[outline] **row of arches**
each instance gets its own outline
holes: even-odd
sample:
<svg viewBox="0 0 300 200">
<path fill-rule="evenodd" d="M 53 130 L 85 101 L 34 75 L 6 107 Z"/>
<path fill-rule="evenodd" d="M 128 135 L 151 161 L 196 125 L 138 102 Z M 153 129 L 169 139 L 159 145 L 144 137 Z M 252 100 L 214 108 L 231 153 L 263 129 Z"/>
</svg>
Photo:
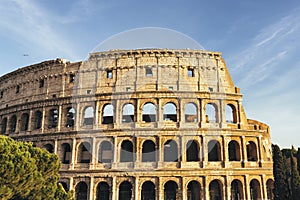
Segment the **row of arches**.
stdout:
<svg viewBox="0 0 300 200">
<path fill-rule="evenodd" d="M 158 162 L 159 158 L 159 151 L 163 150 L 163 162 L 177 162 L 182 160 L 182 157 L 178 143 L 174 140 L 167 140 L 163 145 L 163 149 L 160 150 L 155 142 L 151 140 L 145 140 L 141 146 L 141 162 Z M 103 141 L 99 144 L 98 153 L 98 157 L 97 159 L 99 163 L 128 162 L 136 162 L 136 152 L 134 143 L 130 139 L 126 139 L 121 142 L 120 149 L 118 150 L 119 160 L 114 159 L 115 154 L 114 145 L 111 141 Z M 203 161 L 203 147 L 195 140 L 188 140 L 185 145 L 186 152 L 185 153 L 185 158 L 187 162 L 192 162 Z M 83 142 L 79 144 L 77 151 L 77 163 L 88 163 L 92 162 L 92 150 L 90 142 Z M 207 158 L 208 161 L 223 161 L 220 142 L 216 140 L 210 140 L 207 144 L 208 153 Z M 242 160 L 240 144 L 234 140 L 228 142 L 228 157 L 229 161 L 240 161 Z M 60 156 L 63 164 L 70 164 L 72 151 L 71 145 L 67 143 L 63 143 L 61 146 L 61 151 Z M 247 149 L 247 161 L 258 161 L 257 149 L 256 145 L 253 141 L 249 141 L 246 147 Z M 50 148 L 51 144 L 47 144 L 46 148 L 50 151 L 53 151 L 53 147 Z"/>
<path fill-rule="evenodd" d="M 206 197 L 204 189 L 197 180 L 191 180 L 187 185 L 186 192 L 184 195 L 178 184 L 175 181 L 171 180 L 164 183 L 163 188 L 163 197 L 160 196 L 160 199 L 173 200 L 182 199 L 182 196 L 185 195 L 187 200 L 199 200 L 206 199 Z M 134 185 L 130 181 L 126 181 L 121 182 L 117 190 L 118 191 L 112 191 L 112 187 L 106 182 L 101 182 L 97 184 L 96 191 L 96 200 L 111 200 L 113 192 L 117 192 L 118 199 L 123 200 L 129 200 L 134 199 Z M 142 185 L 140 193 L 140 199 L 145 200 L 154 200 L 158 199 L 159 192 L 160 188 L 151 181 L 145 181 Z M 215 179 L 209 182 L 208 189 L 209 195 L 209 200 L 223 200 L 226 194 L 225 193 L 223 184 L 219 179 Z M 246 199 L 246 189 L 242 182 L 238 179 L 234 179 L 228 187 L 230 187 L 230 200 L 242 200 Z M 250 191 L 250 197 L 247 197 L 253 200 L 259 200 L 263 199 L 262 191 L 260 182 L 255 178 L 250 181 L 249 187 Z M 76 185 L 75 190 L 75 196 L 76 200 L 88 200 L 88 186 L 83 180 Z M 266 183 L 267 197 L 268 200 L 274 199 L 273 192 L 274 186 L 274 182 L 272 179 L 268 179 Z"/>
<path fill-rule="evenodd" d="M 43 113 L 39 109 L 33 113 L 32 119 L 32 123 L 30 123 L 30 117 L 29 112 L 26 112 L 21 115 L 19 127 L 19 131 L 28 131 L 29 129 L 36 130 L 42 128 L 43 124 Z M 147 123 L 157 121 L 158 108 L 153 102 L 147 102 L 142 107 L 142 113 L 141 120 Z M 191 102 L 184 105 L 184 116 L 183 121 L 187 123 L 199 122 L 198 106 L 194 103 Z M 136 116 L 136 111 L 134 105 L 130 103 L 123 104 L 120 123 L 129 123 L 137 121 Z M 163 120 L 177 122 L 179 117 L 178 112 L 178 108 L 174 102 L 168 102 L 163 107 Z M 111 104 L 104 104 L 102 111 L 102 124 L 113 124 L 115 121 L 115 107 Z M 1 122 L 1 134 L 5 134 L 8 126 L 10 133 L 14 133 L 17 129 L 17 115 L 12 115 L 9 120 L 5 116 Z M 218 111 L 217 105 L 213 103 L 208 103 L 206 106 L 206 122 L 219 122 Z M 55 128 L 58 126 L 59 112 L 57 108 L 49 110 L 46 114 L 47 121 L 44 124 L 49 128 Z M 95 122 L 95 111 L 93 106 L 86 106 L 83 111 L 82 125 L 93 125 Z M 72 107 L 68 107 L 65 111 L 65 120 L 64 118 L 65 127 L 74 127 L 76 120 L 76 109 Z M 237 115 L 235 106 L 231 104 L 226 104 L 226 123 L 237 123 Z M 31 127 L 28 125 L 32 124 Z"/>
</svg>

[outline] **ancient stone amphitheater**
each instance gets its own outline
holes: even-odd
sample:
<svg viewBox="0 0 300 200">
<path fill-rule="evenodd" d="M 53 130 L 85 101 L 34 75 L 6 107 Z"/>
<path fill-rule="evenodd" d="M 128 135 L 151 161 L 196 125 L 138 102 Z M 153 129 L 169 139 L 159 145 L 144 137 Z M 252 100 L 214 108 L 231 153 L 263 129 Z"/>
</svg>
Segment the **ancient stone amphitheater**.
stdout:
<svg viewBox="0 0 300 200">
<path fill-rule="evenodd" d="M 62 163 L 60 182 L 66 190 L 75 190 L 76 200 L 113 199 L 127 200 L 132 199 L 152 200 L 156 199 L 175 200 L 208 200 L 273 199 L 273 185 L 271 146 L 269 128 L 266 124 L 247 118 L 242 105 L 242 95 L 239 88 L 235 87 L 220 53 L 200 50 L 139 49 L 141 50 L 116 50 L 92 53 L 86 61 L 72 63 L 61 59 L 48 61 L 24 67 L 0 77 L 0 107 L 1 133 L 22 141 L 30 141 L 34 144 L 58 155 Z"/>
</svg>

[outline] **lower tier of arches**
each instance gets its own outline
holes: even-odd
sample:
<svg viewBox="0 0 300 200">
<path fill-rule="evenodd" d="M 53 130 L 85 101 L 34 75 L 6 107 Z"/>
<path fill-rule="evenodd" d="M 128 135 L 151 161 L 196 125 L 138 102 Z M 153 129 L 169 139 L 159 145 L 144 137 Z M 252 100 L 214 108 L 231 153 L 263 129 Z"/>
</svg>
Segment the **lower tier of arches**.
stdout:
<svg viewBox="0 0 300 200">
<path fill-rule="evenodd" d="M 107 176 L 98 176 L 97 173 L 81 173 L 74 176 L 69 176 L 68 173 L 63 173 L 60 182 L 66 190 L 74 190 L 75 200 L 159 200 L 163 199 L 168 200 L 243 200 L 249 199 L 254 200 L 270 200 L 274 199 L 273 191 L 274 183 L 272 175 L 242 175 L 238 176 L 230 175 L 223 175 L 215 176 L 211 175 L 205 176 L 188 176 L 188 172 L 186 176 L 130 176 L 130 172 L 124 172 L 124 175 L 120 176 L 111 176 L 107 174 Z"/>
</svg>

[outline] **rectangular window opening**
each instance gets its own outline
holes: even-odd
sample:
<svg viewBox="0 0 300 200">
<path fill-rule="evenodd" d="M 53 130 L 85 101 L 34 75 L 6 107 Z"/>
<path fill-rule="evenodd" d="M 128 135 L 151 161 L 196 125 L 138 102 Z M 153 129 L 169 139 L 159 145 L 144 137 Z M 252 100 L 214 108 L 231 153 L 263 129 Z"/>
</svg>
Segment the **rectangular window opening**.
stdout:
<svg viewBox="0 0 300 200">
<path fill-rule="evenodd" d="M 112 70 L 108 70 L 107 73 L 107 78 L 112 79 L 113 77 L 113 75 Z"/>
<path fill-rule="evenodd" d="M 74 74 L 70 74 L 69 81 L 70 83 L 74 83 L 75 81 L 75 75 Z"/>
<path fill-rule="evenodd" d="M 194 71 L 194 69 L 189 68 L 188 71 L 188 77 L 194 77 L 195 76 Z"/>
<path fill-rule="evenodd" d="M 148 77 L 152 77 L 153 76 L 152 69 L 148 68 L 146 68 L 146 76 Z"/>
</svg>

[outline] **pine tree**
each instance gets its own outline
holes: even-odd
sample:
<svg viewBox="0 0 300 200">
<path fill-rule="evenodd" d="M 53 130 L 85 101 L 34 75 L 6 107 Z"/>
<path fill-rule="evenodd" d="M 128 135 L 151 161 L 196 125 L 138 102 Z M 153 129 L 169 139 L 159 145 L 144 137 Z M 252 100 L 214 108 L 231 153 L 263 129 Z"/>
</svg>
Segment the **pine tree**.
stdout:
<svg viewBox="0 0 300 200">
<path fill-rule="evenodd" d="M 298 148 L 298 150 L 296 154 L 297 162 L 297 167 L 299 173 L 300 171 L 300 148 Z"/>
<path fill-rule="evenodd" d="M 61 165 L 57 156 L 48 152 L 47 150 L 34 147 L 29 143 L 17 142 L 10 138 L 5 136 L 0 136 L 0 199 L 23 200 L 23 199 L 30 200 L 44 199 L 51 200 L 68 200 L 72 197 L 60 189 L 62 188 L 57 186 L 57 182 L 59 178 L 59 170 Z"/>
<path fill-rule="evenodd" d="M 281 151 L 278 145 L 272 145 L 273 155 L 273 163 L 274 183 L 274 200 L 289 200 L 289 195 L 287 179 L 287 173 L 285 165 L 285 161 Z"/>
<path fill-rule="evenodd" d="M 291 199 L 294 200 L 300 200 L 300 178 L 299 173 L 297 169 L 296 165 L 292 151 L 290 156 L 291 168 Z"/>
</svg>

